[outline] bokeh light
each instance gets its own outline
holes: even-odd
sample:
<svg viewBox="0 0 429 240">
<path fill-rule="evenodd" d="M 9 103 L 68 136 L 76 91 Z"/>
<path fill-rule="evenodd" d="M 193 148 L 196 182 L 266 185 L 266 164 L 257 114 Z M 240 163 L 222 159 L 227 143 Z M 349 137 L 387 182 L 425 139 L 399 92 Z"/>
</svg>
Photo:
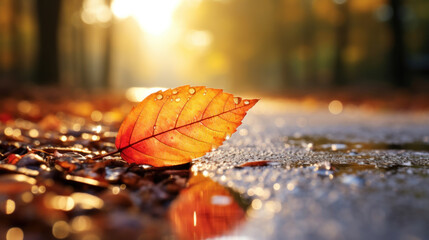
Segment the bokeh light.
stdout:
<svg viewBox="0 0 429 240">
<path fill-rule="evenodd" d="M 82 216 L 78 216 L 74 218 L 73 219 L 71 222 L 71 226 L 72 230 L 76 232 L 80 232 L 87 231 L 91 229 L 93 224 L 91 218 L 87 216 L 83 215 Z"/>
<path fill-rule="evenodd" d="M 6 240 L 23 240 L 24 238 L 24 233 L 21 228 L 15 227 L 13 227 L 8 230 L 6 234 Z"/>
<path fill-rule="evenodd" d="M 68 237 L 71 231 L 71 229 L 68 223 L 64 221 L 58 221 L 54 223 L 52 227 L 52 234 L 55 238 L 59 239 L 63 239 Z"/>
<path fill-rule="evenodd" d="M 337 100 L 334 100 L 330 102 L 328 106 L 329 112 L 334 115 L 338 115 L 338 114 L 342 113 L 343 109 L 343 105 L 341 101 Z"/>
<path fill-rule="evenodd" d="M 8 199 L 7 201 L 6 199 L 6 204 L 5 211 L 6 209 L 5 213 L 8 214 L 12 214 L 15 210 L 16 205 L 14 201 L 10 199 Z"/>
</svg>

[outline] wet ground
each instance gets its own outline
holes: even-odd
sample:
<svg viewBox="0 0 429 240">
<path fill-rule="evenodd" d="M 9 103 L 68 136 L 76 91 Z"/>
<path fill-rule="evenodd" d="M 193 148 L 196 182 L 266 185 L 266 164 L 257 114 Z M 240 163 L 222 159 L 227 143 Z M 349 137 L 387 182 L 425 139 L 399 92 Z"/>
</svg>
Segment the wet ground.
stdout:
<svg viewBox="0 0 429 240">
<path fill-rule="evenodd" d="M 248 118 L 238 132 L 221 148 L 198 161 L 198 168 L 217 181 L 234 190 L 250 202 L 246 222 L 230 234 L 248 239 L 428 239 L 429 203 L 429 114 L 408 112 L 372 112 L 357 108 L 345 108 L 341 114 L 335 115 L 322 108 L 318 109 L 282 108 L 279 102 L 262 102 Z M 249 161 L 259 161 L 248 167 L 236 167 Z M 255 167 L 258 163 L 265 166 Z"/>
<path fill-rule="evenodd" d="M 345 105 L 344 110 L 328 109 L 328 104 L 308 105 L 282 100 L 263 99 L 249 113 L 236 133 L 218 149 L 197 160 L 193 164 L 172 168 L 151 168 L 127 164 L 118 157 L 110 157 L 101 161 L 89 161 L 90 156 L 114 149 L 113 142 L 118 123 L 101 121 L 110 114 L 120 119 L 122 110 L 100 111 L 90 110 L 86 121 L 84 117 L 74 118 L 71 111 L 34 120 L 4 121 L 1 126 L 0 205 L 0 234 L 2 239 L 63 239 L 111 239 L 126 237 L 133 239 L 201 239 L 205 238 L 246 239 L 429 239 L 429 113 L 425 111 L 411 111 L 373 110 L 360 106 Z"/>
</svg>

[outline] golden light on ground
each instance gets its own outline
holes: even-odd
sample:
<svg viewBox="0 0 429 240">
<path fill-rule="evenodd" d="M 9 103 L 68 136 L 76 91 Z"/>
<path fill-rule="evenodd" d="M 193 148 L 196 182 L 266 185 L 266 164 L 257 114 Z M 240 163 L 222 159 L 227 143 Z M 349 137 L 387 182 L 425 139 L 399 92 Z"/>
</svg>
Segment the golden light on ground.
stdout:
<svg viewBox="0 0 429 240">
<path fill-rule="evenodd" d="M 14 132 L 13 128 L 9 127 L 6 127 L 4 130 L 4 134 L 7 136 L 12 136 L 13 134 L 13 130 Z"/>
<path fill-rule="evenodd" d="M 112 193 L 115 195 L 119 194 L 120 190 L 120 187 L 116 186 L 115 185 L 112 189 Z"/>
<path fill-rule="evenodd" d="M 24 233 L 21 229 L 17 227 L 13 227 L 8 230 L 6 234 L 6 240 L 23 240 L 24 238 Z"/>
<path fill-rule="evenodd" d="M 21 197 L 22 201 L 25 203 L 30 203 L 34 198 L 33 194 L 30 192 L 26 192 L 22 194 Z"/>
<path fill-rule="evenodd" d="M 96 122 L 98 122 L 102 120 L 103 116 L 103 115 L 100 111 L 96 110 L 92 112 L 91 115 L 91 119 Z"/>
<path fill-rule="evenodd" d="M 267 201 L 265 204 L 265 208 L 268 212 L 277 213 L 281 211 L 282 207 L 280 202 L 278 201 Z"/>
<path fill-rule="evenodd" d="M 273 186 L 273 189 L 277 191 L 280 190 L 281 185 L 279 183 L 275 183 Z"/>
<path fill-rule="evenodd" d="M 99 209 L 103 207 L 104 203 L 104 201 L 96 196 L 89 194 L 81 192 L 78 192 L 71 194 L 71 197 L 74 201 L 81 209 Z"/>
<path fill-rule="evenodd" d="M 336 115 L 340 114 L 343 110 L 343 106 L 342 102 L 341 102 L 338 100 L 334 100 L 329 103 L 328 108 L 330 113 Z"/>
<path fill-rule="evenodd" d="M 9 198 L 6 202 L 6 205 L 5 210 L 6 214 L 12 214 L 15 210 L 16 205 L 14 201 L 10 199 Z"/>
<path fill-rule="evenodd" d="M 141 29 L 146 33 L 157 36 L 157 35 L 161 35 L 169 30 L 172 24 L 174 11 L 175 11 L 181 1 L 179 0 L 163 0 L 151 1 L 129 0 L 113 0 L 111 7 L 112 11 L 115 16 L 120 19 L 124 19 L 130 17 L 134 18 L 138 23 Z"/>
<path fill-rule="evenodd" d="M 63 142 L 66 142 L 67 140 L 67 136 L 63 135 L 62 136 L 61 135 L 59 139 Z"/>
<path fill-rule="evenodd" d="M 28 133 L 31 138 L 37 138 L 39 135 L 39 131 L 36 129 L 30 129 Z"/>
<path fill-rule="evenodd" d="M 64 221 L 58 221 L 56 222 L 55 222 L 52 228 L 52 234 L 55 238 L 59 239 L 63 239 L 69 236 L 69 235 L 71 231 L 70 227 L 68 223 Z"/>
<path fill-rule="evenodd" d="M 45 205 L 51 208 L 64 211 L 68 211 L 72 210 L 75 206 L 75 202 L 74 202 L 73 198 L 69 197 L 70 196 L 54 195 L 47 195 L 45 199 Z"/>
<path fill-rule="evenodd" d="M 262 205 L 262 201 L 259 199 L 254 199 L 251 204 L 251 205 L 253 209 L 257 210 L 261 209 Z"/>
<path fill-rule="evenodd" d="M 92 221 L 90 217 L 86 216 L 82 215 L 84 216 L 78 216 L 74 218 L 71 222 L 71 227 L 74 232 L 81 232 L 90 230 L 92 227 Z"/>
</svg>

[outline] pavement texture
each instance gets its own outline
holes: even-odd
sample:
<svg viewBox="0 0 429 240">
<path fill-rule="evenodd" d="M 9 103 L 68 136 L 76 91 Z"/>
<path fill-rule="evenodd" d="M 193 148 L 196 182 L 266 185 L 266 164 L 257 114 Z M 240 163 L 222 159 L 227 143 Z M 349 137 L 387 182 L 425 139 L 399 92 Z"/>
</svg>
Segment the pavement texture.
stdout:
<svg viewBox="0 0 429 240">
<path fill-rule="evenodd" d="M 249 113 L 236 133 L 218 149 L 195 161 L 193 169 L 201 172 L 234 193 L 238 202 L 243 202 L 247 209 L 245 220 L 228 232 L 223 234 L 224 238 L 258 239 L 429 239 L 429 116 L 428 112 L 392 111 L 375 111 L 347 105 L 340 114 L 335 115 L 329 112 L 327 106 L 309 108 L 299 104 L 293 104 L 280 100 L 266 100 L 262 99 Z"/>
</svg>

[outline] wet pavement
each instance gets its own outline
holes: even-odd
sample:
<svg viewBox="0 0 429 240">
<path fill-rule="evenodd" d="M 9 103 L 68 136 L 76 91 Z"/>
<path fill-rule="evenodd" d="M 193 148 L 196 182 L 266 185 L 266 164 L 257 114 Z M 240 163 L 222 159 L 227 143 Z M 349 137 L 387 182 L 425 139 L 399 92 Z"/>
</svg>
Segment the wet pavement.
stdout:
<svg viewBox="0 0 429 240">
<path fill-rule="evenodd" d="M 249 115 L 236 134 L 219 149 L 198 160 L 194 166 L 216 181 L 238 193 L 239 196 L 249 202 L 245 222 L 227 235 L 243 239 L 429 239 L 429 204 L 429 117 L 428 113 L 404 112 L 373 112 L 357 108 L 345 108 L 341 114 L 336 115 L 329 113 L 328 108 L 306 109 L 298 106 L 287 108 L 277 101 L 261 101 Z M 249 166 L 236 167 L 247 162 L 255 162 Z"/>
<path fill-rule="evenodd" d="M 79 120 L 82 126 L 78 129 L 65 131 L 39 130 L 39 126 L 26 122 L 28 126 L 17 134 L 18 126 L 2 125 L 2 162 L 0 170 L 1 238 L 14 239 L 58 239 L 114 239 L 120 237 L 135 239 L 370 239 L 429 239 L 429 112 L 373 110 L 357 106 L 346 106 L 340 111 L 329 111 L 328 104 L 308 105 L 282 100 L 262 99 L 248 114 L 236 133 L 218 149 L 194 161 L 193 164 L 171 169 L 151 169 L 146 166 L 129 165 L 117 157 L 109 157 L 103 161 L 92 162 L 87 160 L 95 151 L 113 151 L 114 136 L 118 125 L 94 124 L 66 116 L 72 127 Z M 28 154 L 29 149 L 35 148 L 34 139 L 50 146 Z M 62 121 L 62 116 L 57 116 L 45 121 L 48 126 L 56 125 L 55 121 Z M 32 129 L 38 129 L 37 136 L 31 136 Z"/>
</svg>

